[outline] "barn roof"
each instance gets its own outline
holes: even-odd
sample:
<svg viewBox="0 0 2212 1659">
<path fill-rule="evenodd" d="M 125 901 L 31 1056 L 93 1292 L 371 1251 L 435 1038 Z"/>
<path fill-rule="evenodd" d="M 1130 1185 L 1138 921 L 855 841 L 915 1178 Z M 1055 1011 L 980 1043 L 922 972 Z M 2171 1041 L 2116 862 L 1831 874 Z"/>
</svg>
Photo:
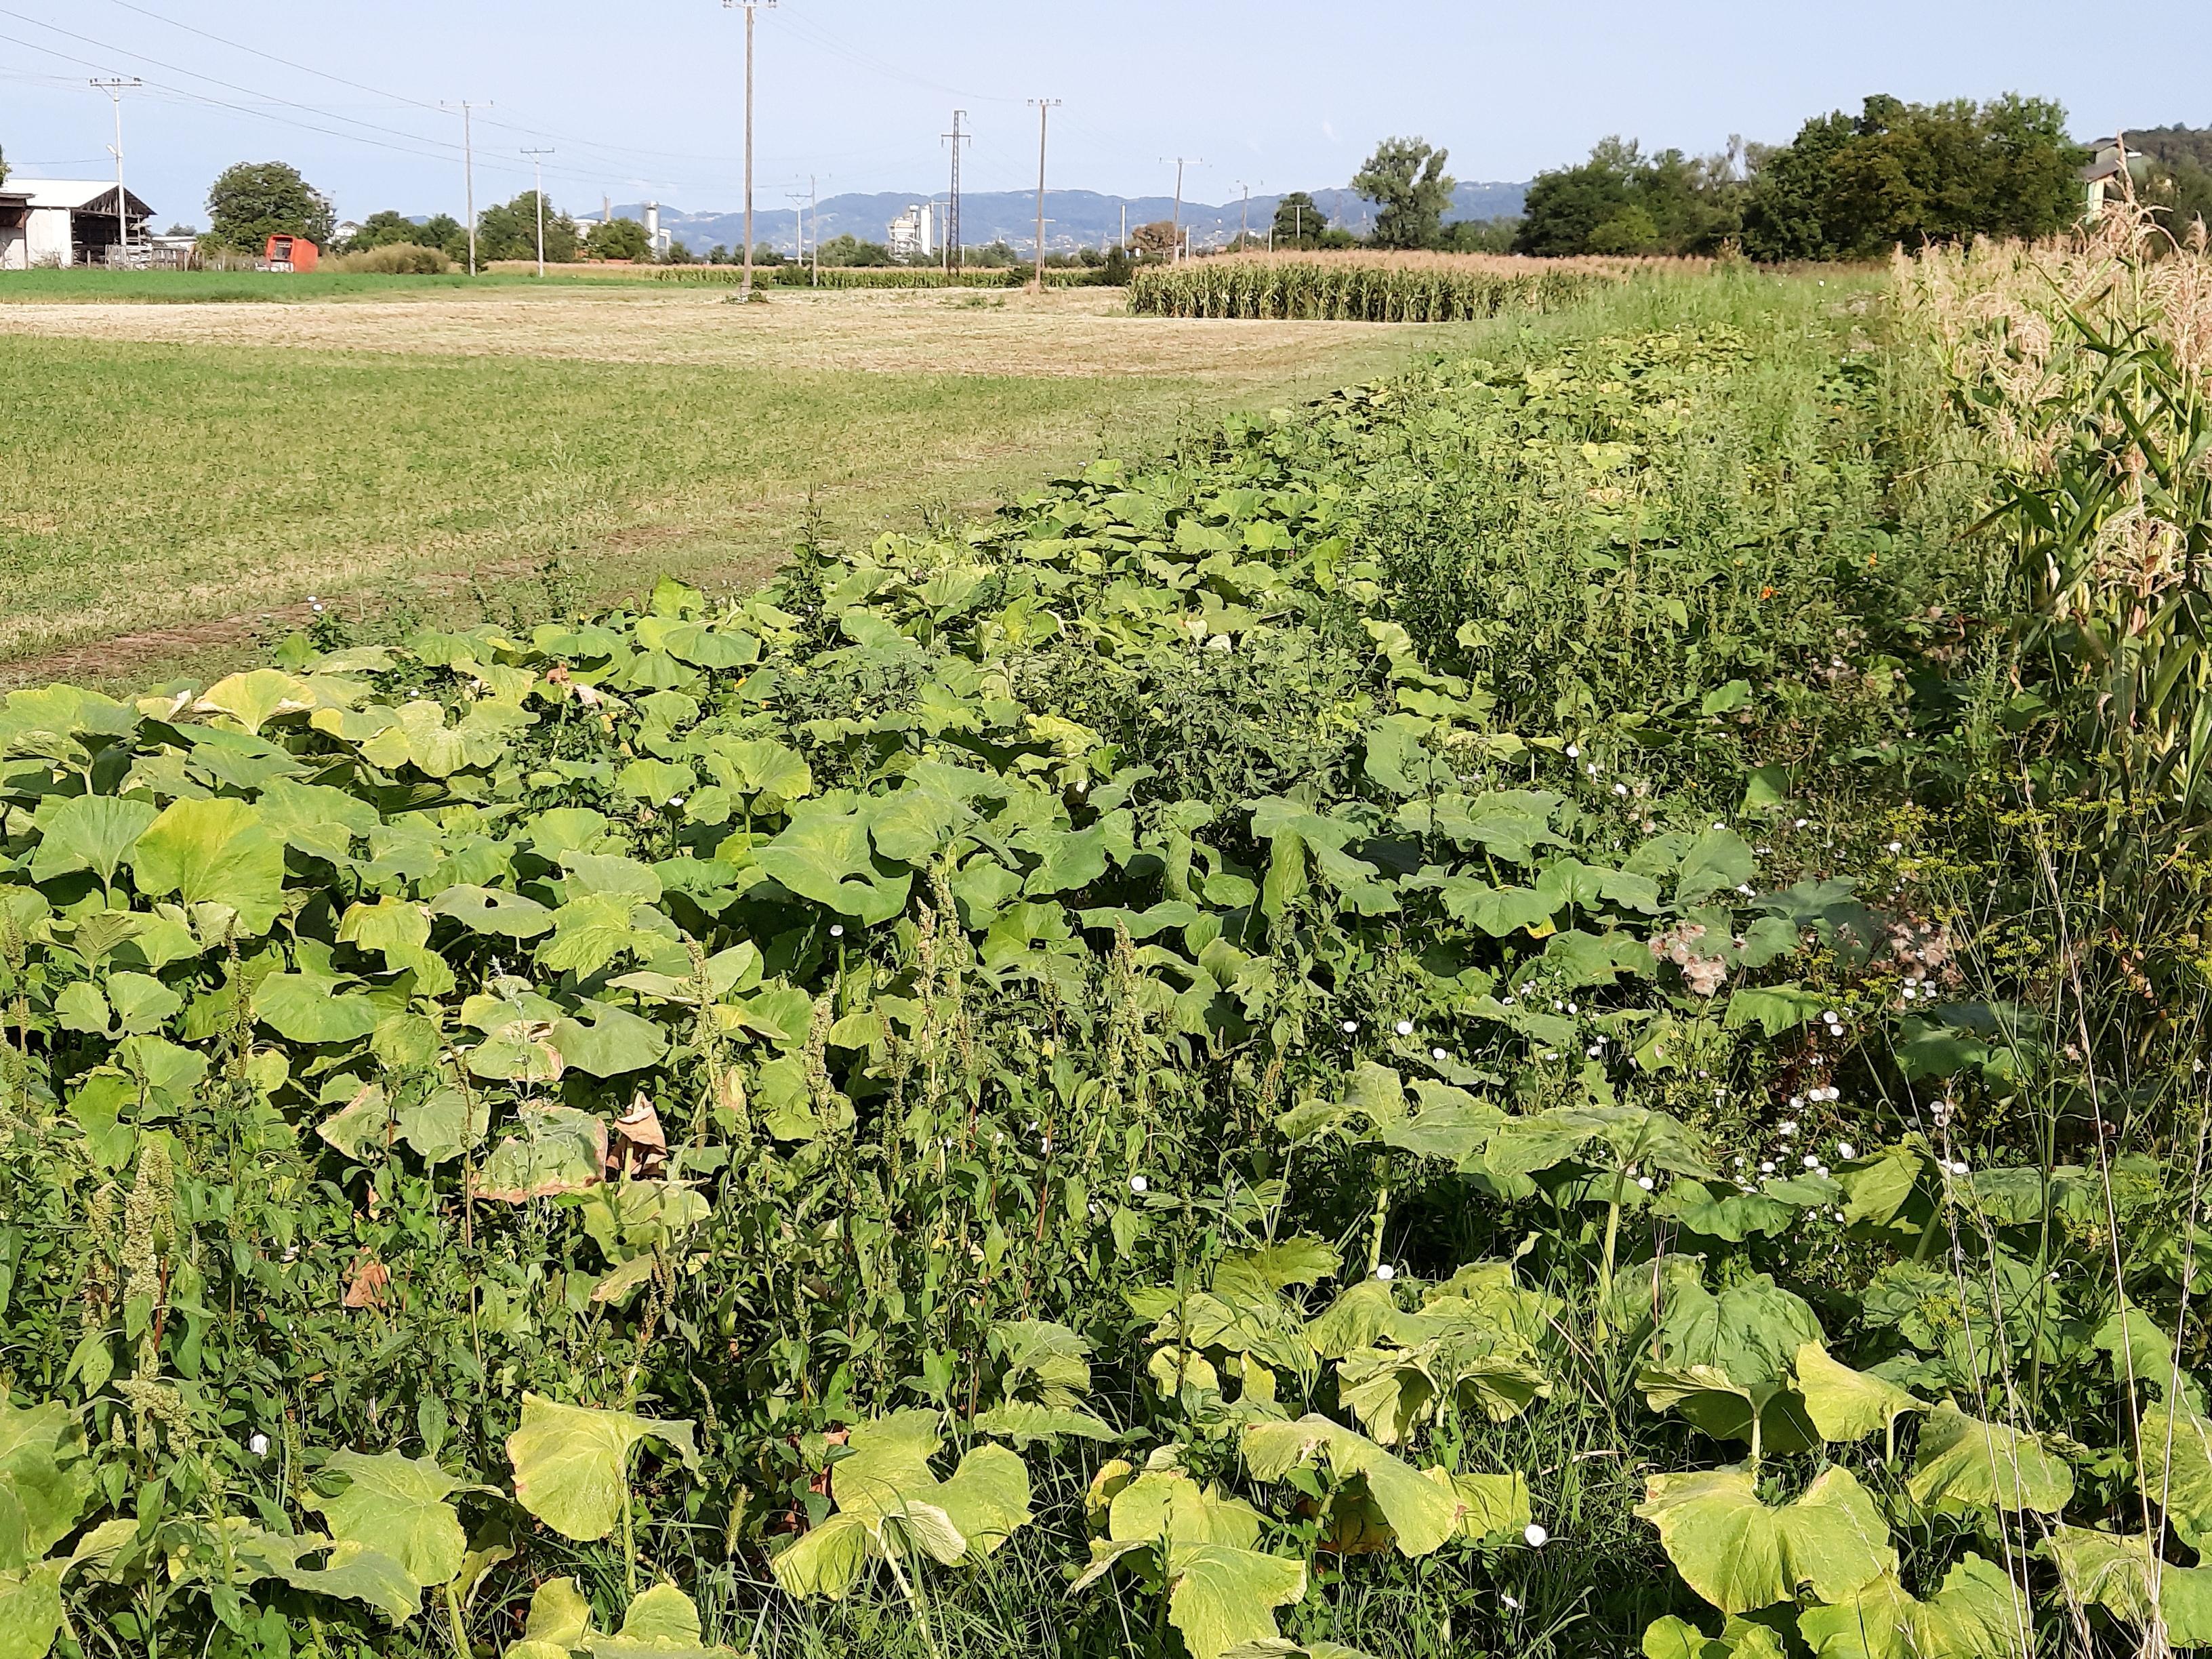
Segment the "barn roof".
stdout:
<svg viewBox="0 0 2212 1659">
<path fill-rule="evenodd" d="M 113 180 L 76 180 L 25 179 L 11 176 L 5 187 L 9 194 L 25 194 L 32 209 L 64 209 L 79 212 L 103 206 L 112 213 L 117 186 Z M 127 192 L 129 210 L 135 215 L 150 216 L 153 210 L 133 192 Z"/>
</svg>

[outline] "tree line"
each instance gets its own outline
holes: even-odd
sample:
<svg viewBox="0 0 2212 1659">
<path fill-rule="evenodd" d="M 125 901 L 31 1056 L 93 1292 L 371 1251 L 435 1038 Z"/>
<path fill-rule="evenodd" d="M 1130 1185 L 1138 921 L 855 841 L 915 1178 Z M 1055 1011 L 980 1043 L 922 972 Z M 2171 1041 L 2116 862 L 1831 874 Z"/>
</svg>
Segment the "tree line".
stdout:
<svg viewBox="0 0 2212 1659">
<path fill-rule="evenodd" d="M 1455 189 L 1447 151 L 1413 137 L 1383 140 L 1352 180 L 1352 190 L 1376 209 L 1372 234 L 1364 240 L 1336 225 L 1309 191 L 1282 197 L 1267 235 L 1240 238 L 1237 245 L 1303 249 L 1361 246 L 1554 256 L 1741 254 L 1761 262 L 1876 258 L 1893 246 L 2049 234 L 2079 218 L 2084 203 L 2081 168 L 2093 153 L 2068 136 L 2063 109 L 2052 100 L 2009 94 L 1985 102 L 1911 103 L 1883 94 L 1868 98 L 1856 115 L 1838 111 L 1808 119 L 1786 145 L 1731 141 L 1724 150 L 1698 157 L 1673 148 L 1648 153 L 1632 138 L 1606 137 L 1583 161 L 1539 173 L 1519 217 L 1445 224 Z M 266 161 L 228 168 L 210 191 L 210 246 L 258 252 L 270 234 L 298 234 L 331 247 L 337 229 L 331 203 L 286 163 Z M 2212 131 L 2172 125 L 2129 133 L 2137 197 L 2166 214 L 2179 234 L 2199 219 L 2212 222 Z M 646 260 L 654 257 L 644 226 L 628 217 L 586 226 L 547 203 L 544 217 L 545 258 Z M 406 243 L 436 250 L 458 264 L 468 255 L 468 228 L 448 214 L 420 221 L 388 210 L 368 216 L 336 249 L 357 252 Z M 534 258 L 538 250 L 538 198 L 529 191 L 478 216 L 478 262 Z M 884 245 L 843 235 L 823 244 L 823 264 L 890 264 L 893 257 Z M 1137 258 L 1172 256 L 1176 230 L 1164 222 L 1138 227 L 1129 239 Z M 737 263 L 744 253 L 720 246 L 697 256 L 677 240 L 663 257 L 675 263 Z M 969 250 L 968 264 L 1015 263 L 1012 248 Z M 762 246 L 755 262 L 780 264 L 787 256 Z"/>
</svg>

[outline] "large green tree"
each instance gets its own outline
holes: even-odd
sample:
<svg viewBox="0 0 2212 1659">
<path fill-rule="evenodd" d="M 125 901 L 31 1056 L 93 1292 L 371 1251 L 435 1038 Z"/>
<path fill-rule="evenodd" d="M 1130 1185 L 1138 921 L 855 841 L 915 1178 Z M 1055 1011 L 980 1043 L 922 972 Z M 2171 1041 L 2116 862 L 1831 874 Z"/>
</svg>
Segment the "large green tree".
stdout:
<svg viewBox="0 0 2212 1659">
<path fill-rule="evenodd" d="M 650 245 L 644 226 L 635 220 L 624 217 L 611 219 L 594 226 L 585 240 L 585 249 L 593 258 L 642 261 L 649 257 Z"/>
<path fill-rule="evenodd" d="M 2132 164 L 2139 179 L 2138 194 L 2146 203 L 2160 210 L 2166 226 L 2177 237 L 2186 238 L 2200 219 L 2212 228 L 2212 130 L 2172 125 L 2125 134 L 2130 148 L 2142 150 L 2145 160 Z"/>
<path fill-rule="evenodd" d="M 330 199 L 313 188 L 295 167 L 282 161 L 235 164 L 220 174 L 210 186 L 206 204 L 210 217 L 210 241 L 221 247 L 258 253 L 271 234 L 302 235 L 321 246 L 331 241 L 336 217 Z"/>
<path fill-rule="evenodd" d="M 1636 142 L 1614 137 L 1600 141 L 1584 163 L 1540 173 L 1530 187 L 1513 246 L 1521 252 L 1543 256 L 1675 254 L 1710 251 L 1737 231 L 1742 191 L 1737 149 L 1696 161 L 1673 149 L 1647 157 Z"/>
<path fill-rule="evenodd" d="M 1456 182 L 1444 172 L 1449 151 L 1434 148 L 1420 138 L 1384 139 L 1352 182 L 1352 189 L 1379 209 L 1374 240 L 1377 246 L 1397 249 L 1430 247 L 1441 235 L 1443 214 L 1450 207 Z"/>
<path fill-rule="evenodd" d="M 1791 144 L 1761 156 L 1745 210 L 1742 244 L 1755 258 L 1871 258 L 1894 246 L 2050 234 L 2077 217 L 2081 199 L 2077 169 L 2087 153 L 2067 136 L 2063 110 L 2053 101 L 2008 94 L 1981 106 L 1966 99 L 1920 106 L 1885 95 L 1869 97 L 1856 118 L 1837 112 L 1808 121 Z"/>
<path fill-rule="evenodd" d="M 1319 238 L 1328 228 L 1328 216 L 1307 191 L 1295 191 L 1279 198 L 1273 222 L 1273 239 L 1277 247 L 1310 247 L 1317 245 Z"/>
<path fill-rule="evenodd" d="M 480 261 L 535 259 L 537 254 L 538 199 L 536 191 L 525 191 L 509 202 L 486 209 L 478 218 L 478 257 Z M 580 242 L 577 226 L 570 216 L 559 211 L 549 200 L 544 210 L 545 258 L 550 261 L 564 263 L 574 259 Z"/>
</svg>

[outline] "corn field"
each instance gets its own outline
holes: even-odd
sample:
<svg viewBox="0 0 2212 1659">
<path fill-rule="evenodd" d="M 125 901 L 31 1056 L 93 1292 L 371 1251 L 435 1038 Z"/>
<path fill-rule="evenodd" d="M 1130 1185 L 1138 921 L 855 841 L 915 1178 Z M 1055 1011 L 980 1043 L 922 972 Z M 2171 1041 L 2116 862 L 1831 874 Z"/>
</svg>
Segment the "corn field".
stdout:
<svg viewBox="0 0 2212 1659">
<path fill-rule="evenodd" d="M 1180 318 L 1436 323 L 1481 319 L 1511 312 L 1551 310 L 1583 296 L 1608 277 L 1595 269 L 1528 261 L 1392 263 L 1249 258 L 1206 260 L 1181 266 L 1141 269 L 1133 276 L 1130 307 L 1136 314 Z"/>
<path fill-rule="evenodd" d="M 1033 266 L 975 268 L 952 274 L 933 267 L 823 267 L 817 273 L 807 264 L 794 263 L 778 266 L 757 266 L 754 274 L 757 284 L 789 288 L 817 287 L 837 289 L 1007 289 L 1025 287 L 1034 276 Z M 675 285 L 733 286 L 742 282 L 743 268 L 732 265 L 673 265 L 624 269 L 621 274 Z M 1096 273 L 1089 269 L 1047 270 L 1046 285 L 1054 289 L 1089 285 L 1096 281 Z"/>
</svg>

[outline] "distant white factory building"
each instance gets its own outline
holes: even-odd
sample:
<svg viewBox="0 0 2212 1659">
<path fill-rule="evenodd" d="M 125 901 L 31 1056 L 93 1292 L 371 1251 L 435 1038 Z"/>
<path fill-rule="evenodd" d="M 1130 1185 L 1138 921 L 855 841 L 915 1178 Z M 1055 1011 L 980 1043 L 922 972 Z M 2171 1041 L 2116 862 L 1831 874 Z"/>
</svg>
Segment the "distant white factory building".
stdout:
<svg viewBox="0 0 2212 1659">
<path fill-rule="evenodd" d="M 118 185 L 112 181 L 57 180 L 11 178 L 0 185 L 0 270 L 110 263 L 126 238 L 135 250 L 144 246 L 151 208 L 134 194 L 124 192 L 122 220 L 118 217 Z"/>
<path fill-rule="evenodd" d="M 938 249 L 937 210 L 933 201 L 912 205 L 890 222 L 888 231 L 888 249 L 895 258 L 908 260 L 933 257 Z"/>
</svg>

